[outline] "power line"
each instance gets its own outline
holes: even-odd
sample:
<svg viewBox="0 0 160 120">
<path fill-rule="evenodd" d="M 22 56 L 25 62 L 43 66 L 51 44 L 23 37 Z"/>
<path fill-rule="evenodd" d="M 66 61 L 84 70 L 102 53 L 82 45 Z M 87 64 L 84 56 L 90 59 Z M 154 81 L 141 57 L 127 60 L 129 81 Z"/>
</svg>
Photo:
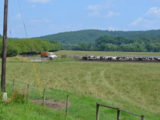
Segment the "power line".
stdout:
<svg viewBox="0 0 160 120">
<path fill-rule="evenodd" d="M 25 35 L 28 39 L 28 33 L 26 27 L 26 25 L 24 19 L 23 13 L 21 7 L 20 0 L 17 0 L 18 7 L 19 9 L 20 15 L 24 29 Z"/>
<path fill-rule="evenodd" d="M 25 35 L 28 39 L 28 33 L 26 27 L 26 25 L 24 19 L 23 13 L 21 7 L 20 0 L 17 0 L 18 5 L 17 3 L 21 16 L 19 17 L 21 17 L 24 29 L 25 33 Z M 32 66 L 35 77 L 35 84 L 38 88 L 40 79 L 39 76 L 39 72 L 38 74 L 37 69 L 34 63 L 32 63 Z"/>
</svg>

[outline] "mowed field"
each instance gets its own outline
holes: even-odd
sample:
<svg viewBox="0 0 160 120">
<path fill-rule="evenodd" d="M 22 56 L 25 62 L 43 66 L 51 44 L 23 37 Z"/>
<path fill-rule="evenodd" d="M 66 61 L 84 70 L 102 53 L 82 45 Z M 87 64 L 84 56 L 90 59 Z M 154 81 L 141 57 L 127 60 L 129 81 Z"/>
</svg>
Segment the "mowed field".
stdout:
<svg viewBox="0 0 160 120">
<path fill-rule="evenodd" d="M 116 63 L 112 62 L 84 62 L 72 59 L 66 58 L 55 60 L 48 62 L 44 62 L 36 63 L 30 62 L 28 58 L 17 57 L 13 58 L 9 58 L 7 65 L 7 79 L 9 83 L 14 80 L 18 82 L 28 83 L 32 84 L 36 83 L 39 86 L 44 86 L 48 88 L 60 90 L 72 93 L 77 96 L 81 96 L 88 97 L 101 100 L 105 102 L 109 105 L 117 106 L 123 109 L 131 111 L 136 113 L 143 114 L 147 117 L 146 120 L 160 120 L 160 63 L 134 63 L 126 62 L 128 63 L 120 62 Z M 70 51 L 60 51 L 56 53 L 60 56 L 61 55 L 117 55 L 122 56 L 127 55 L 127 56 L 131 55 L 136 56 L 136 55 L 145 56 L 159 56 L 160 53 L 128 53 L 118 52 L 120 53 L 112 52 L 92 52 Z"/>
</svg>

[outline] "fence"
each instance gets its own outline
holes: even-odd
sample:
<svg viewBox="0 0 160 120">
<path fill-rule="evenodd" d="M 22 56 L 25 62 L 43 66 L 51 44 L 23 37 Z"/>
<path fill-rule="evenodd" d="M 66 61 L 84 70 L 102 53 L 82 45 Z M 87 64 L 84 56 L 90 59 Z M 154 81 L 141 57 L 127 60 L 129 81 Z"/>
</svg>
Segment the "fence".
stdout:
<svg viewBox="0 0 160 120">
<path fill-rule="evenodd" d="M 121 112 L 124 112 L 130 114 L 134 116 L 138 116 L 141 120 L 144 120 L 144 115 L 140 115 L 135 113 L 127 112 L 129 111 L 122 110 L 119 108 L 114 107 L 101 104 L 98 104 L 97 102 L 96 107 L 96 120 L 99 120 L 99 113 L 100 107 L 103 107 L 116 110 L 117 112 L 117 120 L 121 120 L 120 119 Z"/>
<path fill-rule="evenodd" d="M 88 97 L 82 96 L 75 96 L 74 94 L 67 92 L 49 88 L 45 88 L 41 86 L 37 86 L 33 84 L 24 83 L 17 81 L 12 80 L 14 81 L 10 82 L 9 82 L 7 86 L 9 92 L 10 90 L 11 92 L 16 90 L 20 91 L 25 92 L 27 100 L 28 98 L 29 100 L 29 101 L 33 103 L 42 105 L 49 108 L 56 110 L 64 114 L 65 116 L 64 120 L 65 120 L 70 116 L 78 120 L 94 120 L 96 117 L 96 120 L 99 120 L 99 117 L 100 113 L 104 115 L 101 116 L 101 120 L 105 120 L 106 118 L 106 114 L 108 114 L 107 120 L 120 120 L 121 113 L 124 112 L 141 117 L 141 120 L 144 120 L 144 116 L 142 116 L 132 113 L 122 110 L 121 109 L 108 106 L 100 104 L 96 104 L 96 102 L 99 100 Z M 99 112 L 99 108 L 102 107 L 104 107 L 111 108 L 117 111 L 116 114 L 111 114 L 113 113 L 107 110 L 106 110 Z M 95 112 L 95 103 L 96 105 L 96 115 Z M 126 120 L 130 120 L 134 118 L 130 118 Z M 114 117 L 116 116 L 117 118 Z"/>
</svg>

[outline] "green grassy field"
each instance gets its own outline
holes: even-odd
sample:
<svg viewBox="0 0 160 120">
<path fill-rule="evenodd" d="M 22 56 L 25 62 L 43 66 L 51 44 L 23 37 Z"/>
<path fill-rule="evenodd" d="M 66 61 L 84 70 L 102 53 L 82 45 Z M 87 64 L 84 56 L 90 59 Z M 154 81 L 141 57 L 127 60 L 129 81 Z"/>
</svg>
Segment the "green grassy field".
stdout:
<svg viewBox="0 0 160 120">
<path fill-rule="evenodd" d="M 69 116 L 75 119 L 84 120 L 95 119 L 95 106 L 96 102 L 98 102 L 119 107 L 126 110 L 140 114 L 144 114 L 146 116 L 146 120 L 160 120 L 160 70 L 160 63 L 154 63 L 119 63 L 89 62 L 84 62 L 76 60 L 66 58 L 53 61 L 49 62 L 33 63 L 24 58 L 18 57 L 14 58 L 9 58 L 7 66 L 7 79 L 8 83 L 13 81 L 13 78 L 17 82 L 28 83 L 33 85 L 35 84 L 42 88 L 45 86 L 45 88 L 51 89 L 51 94 L 49 94 L 49 98 L 56 99 L 66 99 L 63 97 L 67 94 L 71 95 L 70 101 L 71 105 L 69 108 Z M 117 115 L 112 111 L 108 111 L 102 110 L 103 112 L 101 120 L 105 120 L 107 117 L 111 120 Z M 115 53 L 117 55 L 147 55 L 155 56 L 159 54 L 157 53 Z M 77 52 L 78 55 L 86 54 L 101 55 L 107 53 L 101 52 Z M 76 52 L 70 51 L 61 51 L 56 54 L 61 55 L 71 55 L 76 54 Z M 122 117 L 122 120 L 137 120 L 131 117 L 124 114 Z M 6 107 L 5 105 L 4 109 L 9 109 L 13 105 Z M 114 55 L 114 52 L 109 54 Z M 35 94 L 31 95 L 34 97 Z M 9 118 L 6 120 L 10 120 Z"/>
<path fill-rule="evenodd" d="M 65 119 L 65 115 L 64 114 L 59 112 L 52 109 L 50 109 L 37 105 L 27 103 L 29 104 L 19 104 L 13 103 L 11 104 L 0 104 L 0 119 L 3 120 L 63 120 Z M 72 120 L 74 119 L 68 118 L 68 120 Z"/>
</svg>

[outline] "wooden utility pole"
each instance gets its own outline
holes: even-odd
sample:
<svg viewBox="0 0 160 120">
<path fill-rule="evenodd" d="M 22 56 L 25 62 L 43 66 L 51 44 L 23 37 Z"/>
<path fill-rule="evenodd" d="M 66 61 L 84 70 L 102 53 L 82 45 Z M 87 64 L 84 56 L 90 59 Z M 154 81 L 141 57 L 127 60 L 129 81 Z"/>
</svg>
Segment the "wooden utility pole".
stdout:
<svg viewBox="0 0 160 120">
<path fill-rule="evenodd" d="M 8 23 L 7 25 L 8 21 L 8 0 L 4 0 L 4 18 L 3 33 L 3 40 L 2 55 L 2 65 L 1 80 L 1 90 L 2 92 L 6 92 L 6 63 L 7 49 L 7 29 Z"/>
</svg>

